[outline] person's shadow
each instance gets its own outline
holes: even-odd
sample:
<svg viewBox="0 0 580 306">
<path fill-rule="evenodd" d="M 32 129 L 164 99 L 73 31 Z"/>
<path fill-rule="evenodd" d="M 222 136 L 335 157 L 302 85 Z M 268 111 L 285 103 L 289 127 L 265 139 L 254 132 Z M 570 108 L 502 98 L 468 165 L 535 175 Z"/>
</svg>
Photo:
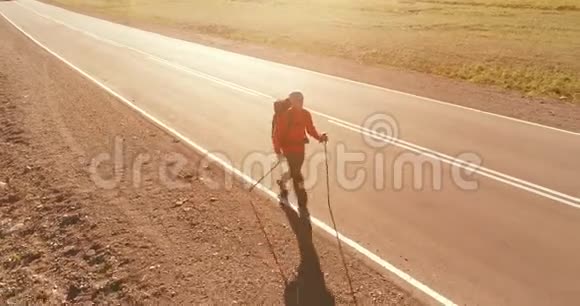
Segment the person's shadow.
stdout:
<svg viewBox="0 0 580 306">
<path fill-rule="evenodd" d="M 290 223 L 292 229 L 297 238 L 301 258 L 296 277 L 287 283 L 284 294 L 285 305 L 291 306 L 304 305 L 335 305 L 335 299 L 331 292 L 327 289 L 317 253 L 312 240 L 312 228 L 307 209 L 300 209 L 300 215 L 287 205 L 282 207 Z"/>
</svg>

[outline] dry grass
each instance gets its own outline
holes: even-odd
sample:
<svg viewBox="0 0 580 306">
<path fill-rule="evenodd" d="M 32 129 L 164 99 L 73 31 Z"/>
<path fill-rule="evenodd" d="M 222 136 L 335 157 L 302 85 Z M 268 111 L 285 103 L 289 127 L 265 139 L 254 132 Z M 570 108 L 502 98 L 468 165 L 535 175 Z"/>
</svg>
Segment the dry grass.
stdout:
<svg viewBox="0 0 580 306">
<path fill-rule="evenodd" d="M 342 57 L 373 65 L 393 66 L 486 84 L 497 85 L 535 95 L 565 97 L 569 100 L 580 101 L 580 0 L 398 0 L 223 0 L 51 0 L 80 9 L 88 9 L 120 18 L 129 18 L 177 26 L 193 31 L 241 41 L 270 45 L 281 48 Z"/>
</svg>

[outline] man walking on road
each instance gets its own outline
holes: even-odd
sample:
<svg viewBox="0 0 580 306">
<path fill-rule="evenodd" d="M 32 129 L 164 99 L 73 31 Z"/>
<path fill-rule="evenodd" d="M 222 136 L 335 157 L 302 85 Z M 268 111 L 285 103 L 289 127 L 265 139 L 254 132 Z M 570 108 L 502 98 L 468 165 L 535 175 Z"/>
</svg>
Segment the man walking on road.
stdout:
<svg viewBox="0 0 580 306">
<path fill-rule="evenodd" d="M 289 172 L 284 173 L 281 179 L 277 182 L 281 190 L 280 197 L 282 202 L 287 201 L 288 192 L 286 188 L 286 183 L 288 179 L 292 178 L 294 190 L 297 198 L 299 207 L 305 208 L 307 203 L 307 195 L 304 186 L 304 179 L 302 175 L 301 170 L 305 157 L 305 145 L 309 142 L 306 133 L 320 142 L 327 142 L 328 138 L 325 133 L 319 134 L 314 126 L 311 114 L 307 110 L 303 109 L 304 98 L 302 93 L 298 92 L 292 92 L 286 100 L 275 103 L 288 103 L 288 108 L 276 113 L 273 120 L 273 127 L 272 136 L 274 149 L 280 161 L 286 160 L 288 164 Z"/>
</svg>

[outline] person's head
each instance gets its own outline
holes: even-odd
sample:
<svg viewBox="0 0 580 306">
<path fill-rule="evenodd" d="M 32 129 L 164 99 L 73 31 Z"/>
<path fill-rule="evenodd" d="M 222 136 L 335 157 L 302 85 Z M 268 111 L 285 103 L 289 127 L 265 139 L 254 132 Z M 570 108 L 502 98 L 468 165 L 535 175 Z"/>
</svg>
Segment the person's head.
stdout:
<svg viewBox="0 0 580 306">
<path fill-rule="evenodd" d="M 302 93 L 297 91 L 295 92 L 290 93 L 289 98 L 292 108 L 301 109 L 303 106 L 304 97 Z"/>
</svg>

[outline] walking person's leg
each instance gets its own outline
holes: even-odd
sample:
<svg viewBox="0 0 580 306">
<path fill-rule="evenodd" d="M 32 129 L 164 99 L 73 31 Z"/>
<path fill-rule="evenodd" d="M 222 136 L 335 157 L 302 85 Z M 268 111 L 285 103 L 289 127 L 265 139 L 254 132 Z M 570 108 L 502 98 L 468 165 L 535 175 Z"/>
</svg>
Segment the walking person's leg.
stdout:
<svg viewBox="0 0 580 306">
<path fill-rule="evenodd" d="M 304 179 L 301 170 L 302 166 L 304 162 L 305 156 L 304 152 L 298 152 L 294 153 L 290 153 L 286 156 L 290 170 L 290 175 L 293 181 L 293 185 L 294 189 L 297 199 L 299 207 L 306 207 L 307 203 L 307 195 L 304 186 Z"/>
<path fill-rule="evenodd" d="M 291 179 L 291 176 L 289 168 L 289 163 L 286 158 L 286 160 L 287 161 L 283 162 L 282 169 L 283 172 L 279 180 L 277 180 L 277 183 L 280 189 L 280 193 L 279 196 L 281 200 L 287 200 L 288 195 L 288 191 L 286 185 L 287 181 Z"/>
</svg>

